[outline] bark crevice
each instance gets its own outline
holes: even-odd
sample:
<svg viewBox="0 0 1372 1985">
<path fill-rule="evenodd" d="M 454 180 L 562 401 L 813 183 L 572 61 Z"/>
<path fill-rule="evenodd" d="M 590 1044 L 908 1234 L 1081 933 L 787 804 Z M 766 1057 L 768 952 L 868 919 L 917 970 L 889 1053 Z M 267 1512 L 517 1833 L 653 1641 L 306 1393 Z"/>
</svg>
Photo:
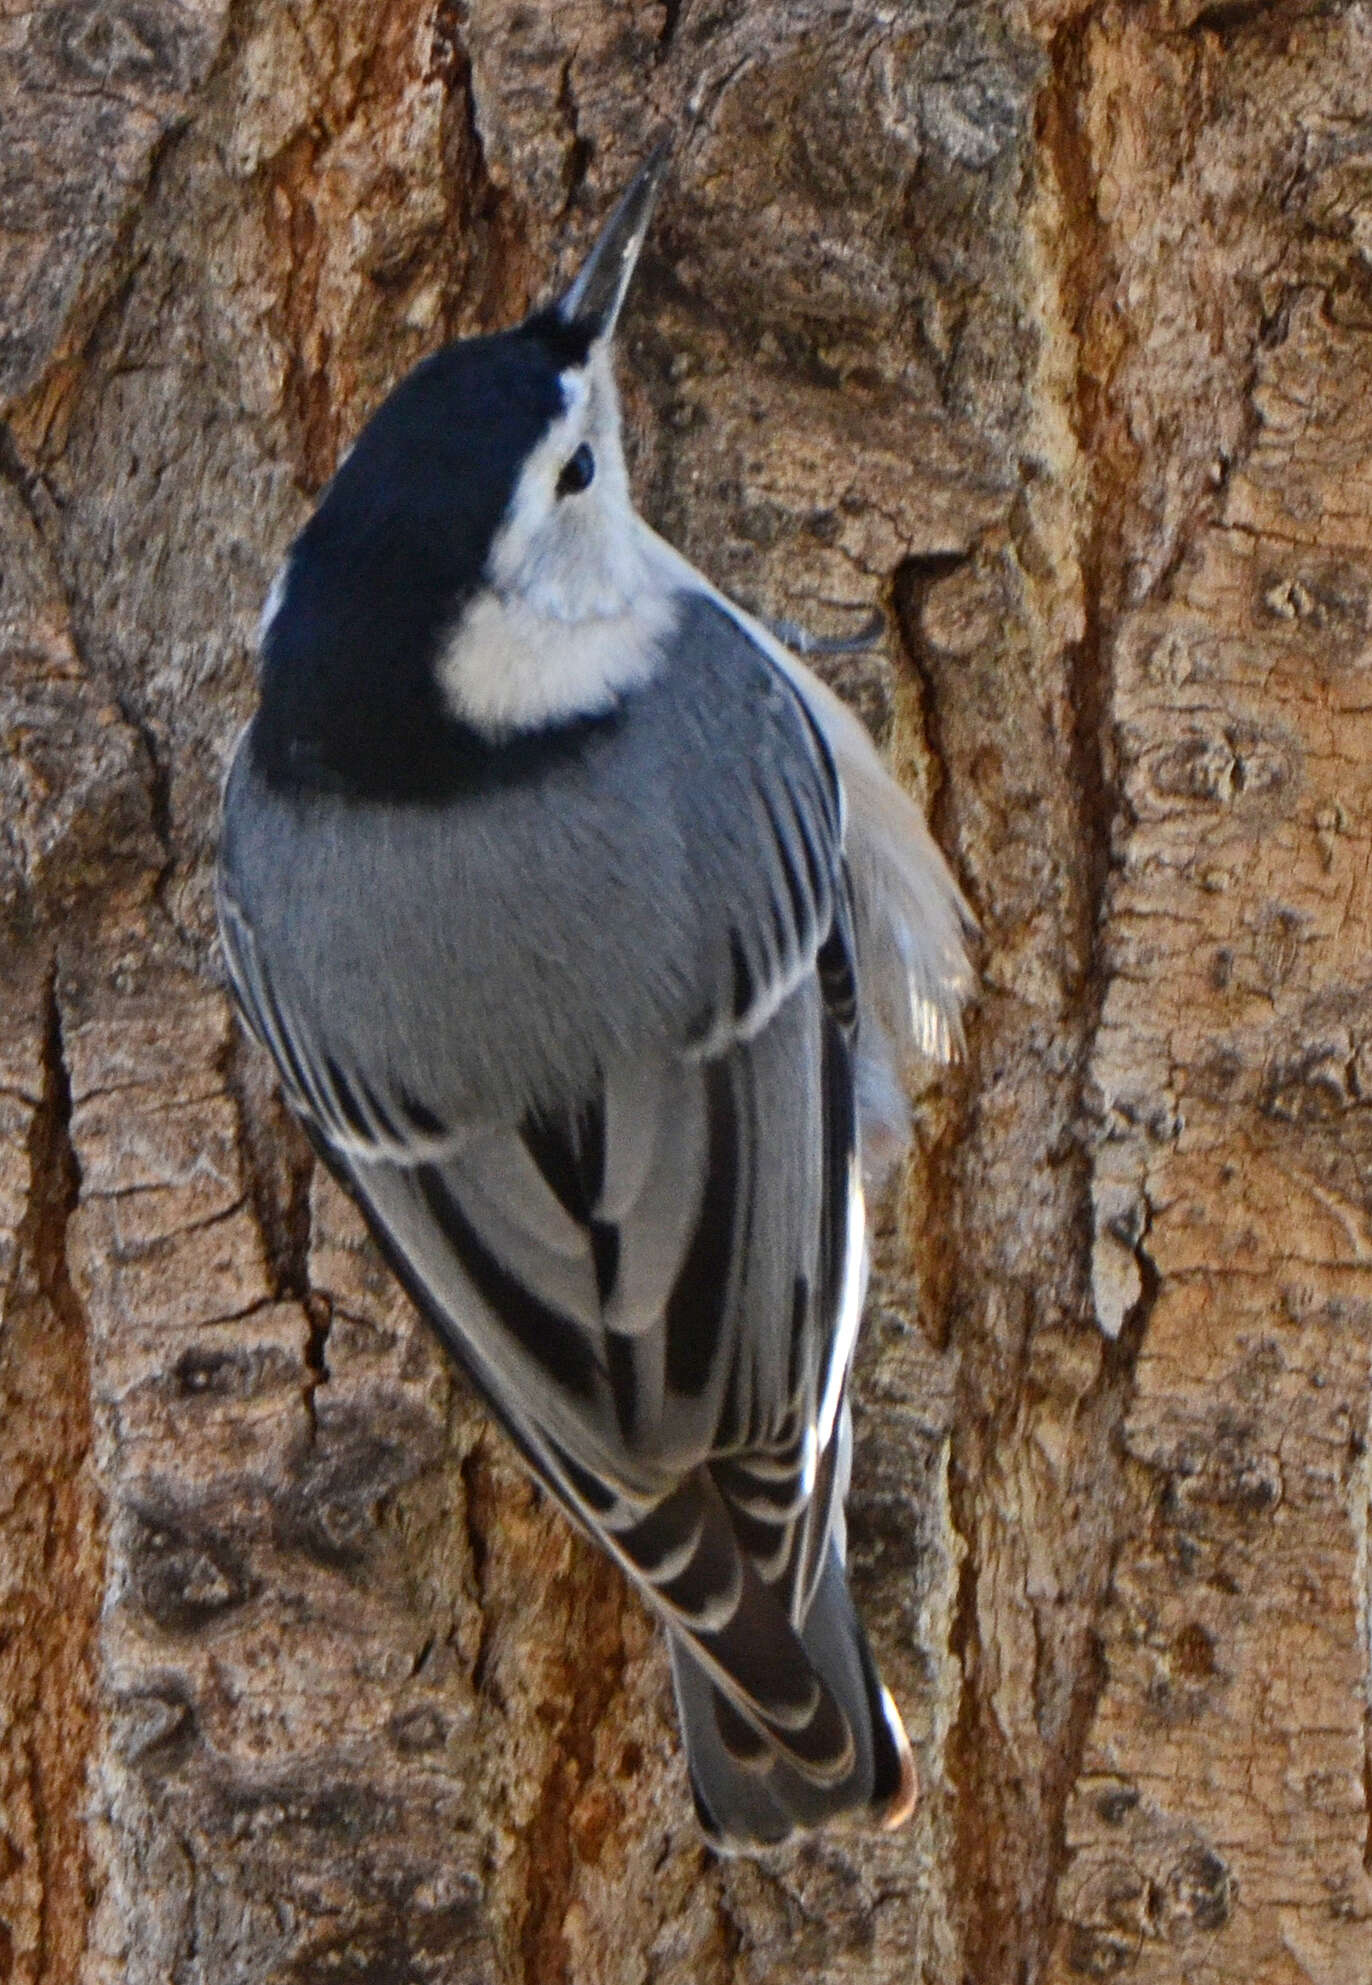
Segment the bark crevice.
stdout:
<svg viewBox="0 0 1372 1985">
<path fill-rule="evenodd" d="M 99 1737 L 97 1636 L 104 1572 L 99 1505 L 90 1471 L 93 1435 L 86 1323 L 67 1262 L 67 1227 L 79 1195 L 80 1175 L 71 1135 L 71 1102 L 55 966 L 47 967 L 34 1009 L 43 1083 L 28 1133 L 29 1198 L 20 1228 L 0 1345 L 0 1473 L 7 1487 L 0 1519 L 0 1556 L 10 1573 L 0 1599 L 0 1897 L 11 1977 L 24 1985 L 62 1985 L 76 1975 L 86 1948 L 96 1874 L 87 1833 L 89 1774 L 97 1761 Z"/>
</svg>

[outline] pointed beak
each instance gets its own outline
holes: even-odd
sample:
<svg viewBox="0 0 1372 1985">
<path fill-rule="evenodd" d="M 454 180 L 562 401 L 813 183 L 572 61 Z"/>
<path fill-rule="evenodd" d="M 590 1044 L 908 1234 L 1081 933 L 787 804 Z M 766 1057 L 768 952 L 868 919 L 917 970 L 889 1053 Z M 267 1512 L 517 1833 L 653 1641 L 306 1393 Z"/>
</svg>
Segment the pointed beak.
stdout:
<svg viewBox="0 0 1372 1985">
<path fill-rule="evenodd" d="M 596 340 L 612 334 L 640 252 L 669 163 L 671 138 L 661 139 L 627 189 L 600 234 L 580 272 L 557 305 L 557 313 L 567 322 L 584 326 Z"/>
</svg>

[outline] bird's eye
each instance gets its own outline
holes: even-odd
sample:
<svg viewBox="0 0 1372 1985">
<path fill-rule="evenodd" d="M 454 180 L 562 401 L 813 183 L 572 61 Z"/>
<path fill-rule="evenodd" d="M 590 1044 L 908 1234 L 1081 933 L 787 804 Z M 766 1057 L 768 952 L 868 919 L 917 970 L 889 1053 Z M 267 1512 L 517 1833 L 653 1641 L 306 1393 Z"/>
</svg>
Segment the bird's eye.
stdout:
<svg viewBox="0 0 1372 1985">
<path fill-rule="evenodd" d="M 594 478 L 596 465 L 594 455 L 589 445 L 583 441 L 561 469 L 556 486 L 556 493 L 559 498 L 582 492 L 588 487 Z"/>
</svg>

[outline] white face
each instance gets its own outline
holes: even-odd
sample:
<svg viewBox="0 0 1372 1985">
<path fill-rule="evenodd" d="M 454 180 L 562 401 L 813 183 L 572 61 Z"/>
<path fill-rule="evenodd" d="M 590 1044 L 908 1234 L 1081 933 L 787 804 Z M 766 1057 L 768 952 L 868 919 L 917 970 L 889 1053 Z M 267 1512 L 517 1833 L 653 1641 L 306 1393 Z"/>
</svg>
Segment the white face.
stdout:
<svg viewBox="0 0 1372 1985">
<path fill-rule="evenodd" d="M 604 711 L 626 690 L 652 674 L 671 623 L 673 585 L 632 507 L 620 436 L 620 416 L 607 339 L 594 347 L 586 365 L 561 375 L 565 408 L 525 463 L 487 563 L 487 587 L 466 607 L 439 660 L 439 684 L 455 717 L 495 736 Z M 594 475 L 586 489 L 559 494 L 557 482 L 583 443 L 594 456 Z"/>
</svg>

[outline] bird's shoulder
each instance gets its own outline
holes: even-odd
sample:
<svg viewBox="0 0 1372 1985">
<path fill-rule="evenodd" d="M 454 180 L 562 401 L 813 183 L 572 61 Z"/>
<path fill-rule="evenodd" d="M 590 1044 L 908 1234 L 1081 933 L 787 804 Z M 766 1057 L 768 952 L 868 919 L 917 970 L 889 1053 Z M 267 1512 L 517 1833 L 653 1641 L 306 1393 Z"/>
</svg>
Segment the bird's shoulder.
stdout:
<svg viewBox="0 0 1372 1985">
<path fill-rule="evenodd" d="M 793 688 L 710 598 L 684 593 L 661 672 L 609 717 L 558 743 L 529 741 L 516 757 L 433 805 L 361 802 L 327 790 L 281 788 L 261 762 L 250 728 L 227 782 L 220 883 L 226 953 L 241 998 L 270 1044 L 272 1026 L 311 1067 L 340 1069 L 346 1084 L 404 1090 L 445 1123 L 470 1110 L 516 1118 L 537 1096 L 575 1097 L 613 1055 L 653 1048 L 697 1056 L 759 1029 L 806 974 L 844 906 L 841 805 L 833 770 Z M 340 1085 L 318 1080 L 326 1098 Z"/>
</svg>

